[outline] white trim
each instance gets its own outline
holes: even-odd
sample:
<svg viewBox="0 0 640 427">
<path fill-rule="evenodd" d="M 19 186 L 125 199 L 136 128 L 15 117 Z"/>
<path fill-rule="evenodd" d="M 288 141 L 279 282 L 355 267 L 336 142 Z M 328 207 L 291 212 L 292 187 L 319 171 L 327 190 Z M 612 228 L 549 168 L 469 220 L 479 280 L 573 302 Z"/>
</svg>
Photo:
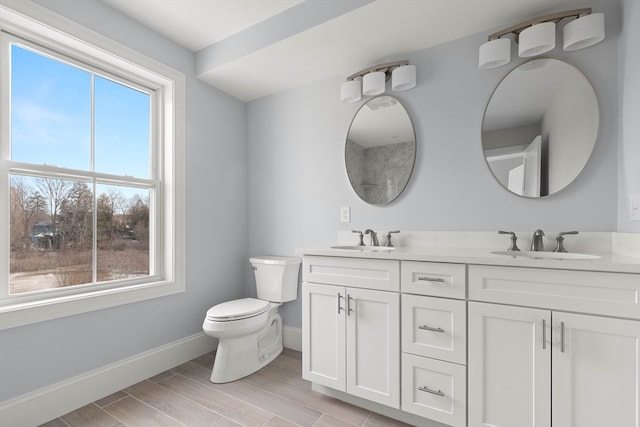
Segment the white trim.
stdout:
<svg viewBox="0 0 640 427">
<path fill-rule="evenodd" d="M 158 284 L 158 283 L 109 289 L 102 291 L 93 292 L 48 299 L 29 303 L 9 305 L 0 308 L 0 330 L 26 325 L 116 306 L 184 292 L 185 285 L 183 280 Z"/>
<path fill-rule="evenodd" d="M 302 352 L 302 329 L 284 325 L 283 328 L 283 346 L 286 348 Z"/>
<path fill-rule="evenodd" d="M 188 337 L 77 376 L 13 399 L 0 403 L 0 418 L 3 426 L 25 426 L 42 424 L 118 391 L 214 350 L 216 346 L 216 341 L 202 332 Z"/>
</svg>

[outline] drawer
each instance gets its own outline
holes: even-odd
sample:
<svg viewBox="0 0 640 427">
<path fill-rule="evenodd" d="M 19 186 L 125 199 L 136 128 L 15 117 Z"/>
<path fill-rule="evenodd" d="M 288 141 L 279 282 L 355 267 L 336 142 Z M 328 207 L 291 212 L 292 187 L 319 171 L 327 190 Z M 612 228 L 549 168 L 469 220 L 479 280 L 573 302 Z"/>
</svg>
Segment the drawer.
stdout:
<svg viewBox="0 0 640 427">
<path fill-rule="evenodd" d="M 395 260 L 366 259 L 316 256 L 304 256 L 303 261 L 303 281 L 307 282 L 337 285 L 388 291 L 400 291 L 400 262 Z"/>
<path fill-rule="evenodd" d="M 523 268 L 470 265 L 469 270 L 469 299 L 474 300 L 579 312 L 640 319 L 640 274 Z"/>
<path fill-rule="evenodd" d="M 466 268 L 464 264 L 439 263 L 425 262 L 403 261 L 401 271 L 401 286 L 402 292 L 417 294 L 461 299 L 465 299 L 466 295 Z"/>
<path fill-rule="evenodd" d="M 402 351 L 422 356 L 426 356 L 462 364 L 466 363 L 466 301 L 402 294 Z"/>
<path fill-rule="evenodd" d="M 420 416 L 438 421 L 456 427 L 466 426 L 466 367 L 464 366 L 403 353 L 402 358 L 402 410 Z"/>
</svg>

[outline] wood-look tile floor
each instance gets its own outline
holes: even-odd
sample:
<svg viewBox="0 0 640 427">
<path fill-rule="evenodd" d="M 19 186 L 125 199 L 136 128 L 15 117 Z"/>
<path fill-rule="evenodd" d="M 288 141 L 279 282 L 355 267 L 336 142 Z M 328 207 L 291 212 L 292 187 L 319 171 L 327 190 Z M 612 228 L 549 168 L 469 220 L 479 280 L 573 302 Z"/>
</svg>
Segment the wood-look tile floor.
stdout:
<svg viewBox="0 0 640 427">
<path fill-rule="evenodd" d="M 408 425 L 312 391 L 309 383 L 301 378 L 301 353 L 286 349 L 275 361 L 258 372 L 241 380 L 225 384 L 213 384 L 209 380 L 215 354 L 210 353 L 134 385 L 47 423 L 40 427 L 156 427 L 191 426 L 227 427 L 234 426 L 292 427 L 297 426 L 322 427 L 391 427 Z"/>
</svg>

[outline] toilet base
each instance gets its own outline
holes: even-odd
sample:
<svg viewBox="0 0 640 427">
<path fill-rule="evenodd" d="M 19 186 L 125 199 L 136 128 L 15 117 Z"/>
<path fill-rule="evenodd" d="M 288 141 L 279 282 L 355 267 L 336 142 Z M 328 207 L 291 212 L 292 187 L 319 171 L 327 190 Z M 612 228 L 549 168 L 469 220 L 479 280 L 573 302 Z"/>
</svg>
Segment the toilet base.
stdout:
<svg viewBox="0 0 640 427">
<path fill-rule="evenodd" d="M 277 312 L 269 316 L 267 326 L 257 332 L 240 337 L 220 338 L 210 380 L 214 383 L 227 383 L 247 376 L 259 370 L 271 362 L 280 355 L 283 349 L 282 340 L 282 321 L 280 316 Z"/>
</svg>

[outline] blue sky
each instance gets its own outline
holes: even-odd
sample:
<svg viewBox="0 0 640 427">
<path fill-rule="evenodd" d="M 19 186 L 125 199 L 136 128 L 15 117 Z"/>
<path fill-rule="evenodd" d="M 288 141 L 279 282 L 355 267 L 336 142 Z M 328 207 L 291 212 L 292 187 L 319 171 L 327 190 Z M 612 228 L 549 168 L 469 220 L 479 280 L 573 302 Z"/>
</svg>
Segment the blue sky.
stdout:
<svg viewBox="0 0 640 427">
<path fill-rule="evenodd" d="M 11 156 L 14 161 L 54 165 L 67 168 L 91 170 L 91 74 L 83 70 L 14 45 L 11 52 L 12 57 Z M 149 113 L 150 97 L 146 94 L 101 77 L 95 76 L 95 171 L 118 175 L 131 175 L 149 179 Z"/>
</svg>

